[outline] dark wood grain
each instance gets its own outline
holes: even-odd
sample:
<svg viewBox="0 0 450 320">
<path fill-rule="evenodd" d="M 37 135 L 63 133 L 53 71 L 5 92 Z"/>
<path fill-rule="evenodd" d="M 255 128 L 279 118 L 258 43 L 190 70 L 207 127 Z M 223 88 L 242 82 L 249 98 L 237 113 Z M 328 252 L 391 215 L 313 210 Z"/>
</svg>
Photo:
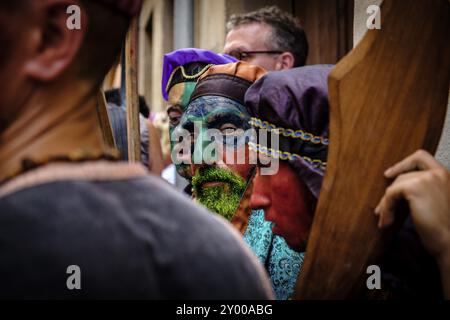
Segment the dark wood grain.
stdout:
<svg viewBox="0 0 450 320">
<path fill-rule="evenodd" d="M 140 139 L 139 106 L 138 87 L 138 25 L 138 18 L 134 18 L 131 23 L 131 25 L 126 38 L 125 52 L 126 66 L 126 98 L 127 120 L 128 157 L 130 162 L 141 162 Z"/>
<path fill-rule="evenodd" d="M 105 144 L 108 148 L 116 148 L 116 145 L 113 134 L 110 121 L 109 120 L 107 109 L 107 102 L 104 93 L 101 89 L 98 93 L 97 98 L 98 103 L 97 106 L 97 113 L 101 130 L 102 132 L 103 140 Z"/>
<path fill-rule="evenodd" d="M 351 50 L 353 46 L 353 36 L 354 0 L 294 0 L 293 5 L 294 15 L 299 18 L 306 33 L 309 44 L 309 51 L 307 65 L 318 64 L 335 64 Z"/>
</svg>

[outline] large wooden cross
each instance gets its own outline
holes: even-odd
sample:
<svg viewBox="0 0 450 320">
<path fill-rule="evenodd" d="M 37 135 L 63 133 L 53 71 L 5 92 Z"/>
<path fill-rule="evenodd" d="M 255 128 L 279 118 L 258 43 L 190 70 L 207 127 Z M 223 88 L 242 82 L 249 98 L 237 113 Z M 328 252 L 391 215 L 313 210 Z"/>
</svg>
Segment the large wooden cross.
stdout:
<svg viewBox="0 0 450 320">
<path fill-rule="evenodd" d="M 370 264 L 376 264 L 384 247 L 389 242 L 389 234 L 380 231 L 377 227 L 377 219 L 373 213 L 386 188 L 391 182 L 382 177 L 384 170 L 421 147 L 434 153 L 440 138 L 448 100 L 450 69 L 450 5 L 448 0 L 413 0 L 409 1 L 385 0 L 381 8 L 381 30 L 369 30 L 359 45 L 338 63 L 329 77 L 330 125 L 330 143 L 328 165 L 306 252 L 306 258 L 296 288 L 296 299 L 340 299 L 361 297 L 365 289 L 367 276 L 366 269 Z"/>
</svg>

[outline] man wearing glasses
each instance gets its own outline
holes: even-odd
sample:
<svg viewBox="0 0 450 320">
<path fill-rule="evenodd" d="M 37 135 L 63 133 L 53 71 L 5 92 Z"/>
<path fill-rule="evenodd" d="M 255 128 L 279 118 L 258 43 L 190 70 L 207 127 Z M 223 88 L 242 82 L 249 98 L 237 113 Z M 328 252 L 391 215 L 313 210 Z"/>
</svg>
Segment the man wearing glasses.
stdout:
<svg viewBox="0 0 450 320">
<path fill-rule="evenodd" d="M 227 25 L 228 32 L 224 49 L 224 53 L 231 55 L 240 60 L 262 67 L 268 71 L 275 71 L 297 67 L 305 65 L 308 53 L 308 44 L 306 35 L 299 22 L 295 17 L 282 11 L 276 6 L 268 7 L 252 12 L 240 15 L 232 15 Z"/>
</svg>

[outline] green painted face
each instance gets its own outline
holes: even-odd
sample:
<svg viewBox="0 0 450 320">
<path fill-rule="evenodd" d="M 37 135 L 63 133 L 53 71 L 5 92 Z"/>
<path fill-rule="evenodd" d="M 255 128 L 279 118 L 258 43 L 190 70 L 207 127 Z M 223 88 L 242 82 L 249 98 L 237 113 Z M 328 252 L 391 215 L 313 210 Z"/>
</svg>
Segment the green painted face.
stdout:
<svg viewBox="0 0 450 320">
<path fill-rule="evenodd" d="M 233 216 L 238 206 L 246 187 L 246 180 L 253 166 L 249 164 L 247 156 L 242 163 L 233 159 L 238 159 L 238 155 L 248 155 L 247 143 L 249 138 L 244 130 L 250 129 L 249 123 L 250 117 L 245 107 L 233 100 L 218 96 L 201 96 L 190 103 L 182 118 L 178 128 L 187 131 L 191 137 L 191 156 L 192 170 L 195 174 L 192 180 L 193 189 L 195 198 L 206 207 L 230 220 Z M 211 130 L 220 133 L 214 141 L 218 143 L 223 142 L 223 149 L 215 151 L 211 147 Z M 232 155 L 231 160 L 227 155 Z"/>
<path fill-rule="evenodd" d="M 201 155 L 206 153 L 201 152 L 209 145 L 202 143 L 210 140 L 206 137 L 208 130 L 213 129 L 220 131 L 223 135 L 225 139 L 235 139 L 233 143 L 226 142 L 226 147 L 236 149 L 244 147 L 247 142 L 245 134 L 238 136 L 234 134 L 240 130 L 241 132 L 251 128 L 249 124 L 250 116 L 244 106 L 233 100 L 224 97 L 216 96 L 202 96 L 191 102 L 182 117 L 179 127 L 188 131 L 193 135 L 198 129 L 198 136 L 195 140 L 195 147 L 192 153 L 192 160 L 197 163 L 202 160 Z"/>
<path fill-rule="evenodd" d="M 169 131 L 171 148 L 171 152 L 172 152 L 176 143 L 172 138 L 175 128 L 179 125 L 181 117 L 186 110 L 189 103 L 190 97 L 193 92 L 195 88 L 196 82 L 183 82 L 177 84 L 172 87 L 168 93 L 168 106 L 167 111 L 169 118 L 170 122 L 169 127 Z M 192 178 L 190 166 L 186 164 L 176 164 L 176 169 L 179 175 L 189 180 Z"/>
<path fill-rule="evenodd" d="M 175 105 L 181 108 L 183 112 L 186 111 L 191 96 L 196 86 L 196 82 L 188 81 L 190 82 L 185 82 L 179 83 L 173 86 L 168 93 L 168 102 L 171 107 Z"/>
</svg>

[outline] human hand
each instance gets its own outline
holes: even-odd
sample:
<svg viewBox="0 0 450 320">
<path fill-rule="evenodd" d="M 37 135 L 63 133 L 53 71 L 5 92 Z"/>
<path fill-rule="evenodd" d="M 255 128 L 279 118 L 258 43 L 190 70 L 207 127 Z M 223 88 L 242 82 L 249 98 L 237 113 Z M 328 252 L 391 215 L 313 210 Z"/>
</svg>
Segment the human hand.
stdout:
<svg viewBox="0 0 450 320">
<path fill-rule="evenodd" d="M 450 172 L 434 159 L 432 155 L 422 150 L 420 150 L 385 171 L 385 178 L 396 178 L 391 186 L 387 188 L 383 197 L 375 210 L 375 214 L 379 216 L 379 228 L 385 228 L 391 225 L 395 218 L 395 208 L 398 201 L 403 199 L 408 202 L 412 219 L 426 249 L 442 264 L 444 259 L 449 264 L 450 250 Z"/>
</svg>

